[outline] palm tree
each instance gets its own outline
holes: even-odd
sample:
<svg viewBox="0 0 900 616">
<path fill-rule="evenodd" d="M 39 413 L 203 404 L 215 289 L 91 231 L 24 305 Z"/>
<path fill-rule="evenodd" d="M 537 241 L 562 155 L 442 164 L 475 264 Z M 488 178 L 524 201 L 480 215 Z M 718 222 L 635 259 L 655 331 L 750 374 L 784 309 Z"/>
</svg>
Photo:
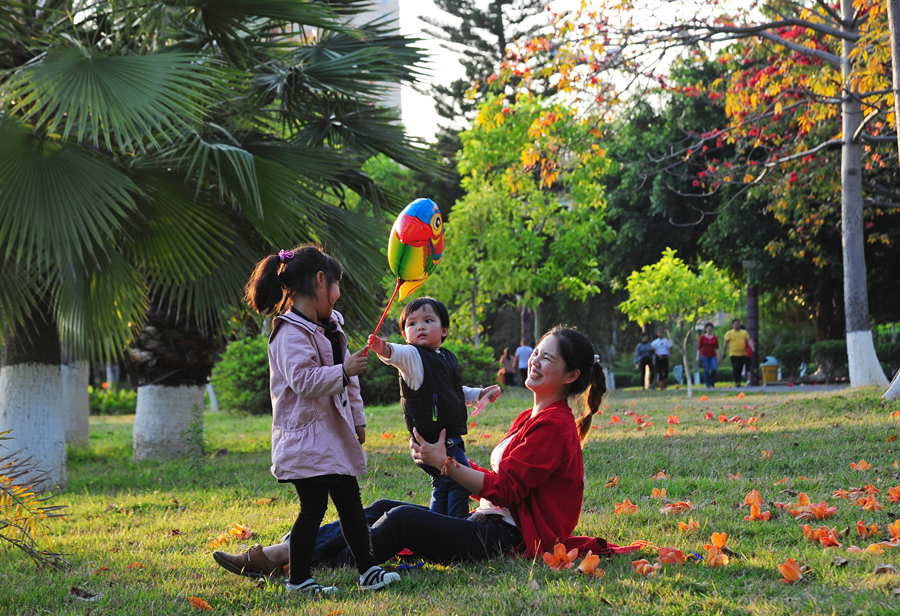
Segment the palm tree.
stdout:
<svg viewBox="0 0 900 616">
<path fill-rule="evenodd" d="M 381 208 L 397 206 L 359 170 L 365 159 L 380 152 L 409 167 L 428 168 L 430 163 L 397 124 L 395 112 L 378 107 L 377 101 L 386 84 L 413 80 L 422 57 L 409 40 L 382 24 L 350 29 L 344 21 L 365 2 L 322 3 L 299 0 L 222 0 L 216 3 L 169 0 L 146 4 L 132 0 L 11 3 L 0 9 L 0 62 L 9 61 L 0 79 L 0 242 L 4 267 L 0 273 L 0 315 L 5 331 L 5 353 L 0 379 L 0 425 L 14 428 L 18 443 L 42 460 L 54 460 L 52 482 L 65 483 L 64 439 L 48 432 L 22 437 L 33 425 L 61 424 L 53 404 L 61 388 L 47 386 L 42 407 L 31 383 L 59 383 L 59 352 L 33 342 L 56 338 L 77 357 L 116 357 L 133 340 L 129 356 L 140 384 L 135 458 L 184 452 L 183 426 L 171 419 L 199 402 L 223 328 L 240 305 L 240 285 L 258 256 L 301 241 L 323 241 L 346 266 L 350 317 L 365 320 L 372 316 L 368 300 L 381 274 L 370 258 Z M 157 352 L 161 323 L 177 353 Z M 362 196 L 362 207 L 348 209 L 345 188 Z"/>
</svg>

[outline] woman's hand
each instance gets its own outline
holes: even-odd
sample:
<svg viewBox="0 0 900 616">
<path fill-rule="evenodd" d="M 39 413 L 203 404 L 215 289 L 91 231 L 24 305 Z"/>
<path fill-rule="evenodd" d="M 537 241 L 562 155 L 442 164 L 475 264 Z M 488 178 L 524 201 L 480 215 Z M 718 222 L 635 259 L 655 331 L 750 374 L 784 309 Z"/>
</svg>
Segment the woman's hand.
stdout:
<svg viewBox="0 0 900 616">
<path fill-rule="evenodd" d="M 415 438 L 410 438 L 410 448 L 412 457 L 417 464 L 424 464 L 438 469 L 442 468 L 447 458 L 447 453 L 445 444 L 446 438 L 446 430 L 442 430 L 439 438 L 437 442 L 432 444 L 424 440 L 414 427 L 413 432 Z"/>
<path fill-rule="evenodd" d="M 358 440 L 360 444 L 364 444 L 366 439 L 365 430 L 365 426 L 355 426 L 355 430 Z"/>
</svg>

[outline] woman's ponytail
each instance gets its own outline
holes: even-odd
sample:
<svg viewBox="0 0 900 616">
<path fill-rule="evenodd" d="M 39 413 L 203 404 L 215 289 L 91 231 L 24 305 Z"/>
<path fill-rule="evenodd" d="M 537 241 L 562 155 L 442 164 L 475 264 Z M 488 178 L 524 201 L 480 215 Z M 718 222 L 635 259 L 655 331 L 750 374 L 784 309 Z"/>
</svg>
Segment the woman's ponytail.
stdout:
<svg viewBox="0 0 900 616">
<path fill-rule="evenodd" d="M 607 385 L 605 371 L 589 340 L 582 334 L 574 329 L 557 325 L 548 332 L 544 337 L 554 335 L 557 339 L 560 355 L 569 370 L 580 370 L 579 376 L 569 387 L 568 395 L 573 396 L 586 392 L 587 412 L 576 420 L 576 425 L 582 446 L 586 440 L 591 426 L 593 415 L 600 410 L 603 398 L 607 391 Z"/>
<path fill-rule="evenodd" d="M 586 391 L 586 397 L 588 412 L 576 420 L 576 424 L 582 446 L 586 440 L 591 426 L 593 417 L 600 409 L 603 398 L 607 391 L 607 385 L 605 372 L 598 356 L 594 356 L 594 362 L 591 369 L 590 382 Z"/>
</svg>

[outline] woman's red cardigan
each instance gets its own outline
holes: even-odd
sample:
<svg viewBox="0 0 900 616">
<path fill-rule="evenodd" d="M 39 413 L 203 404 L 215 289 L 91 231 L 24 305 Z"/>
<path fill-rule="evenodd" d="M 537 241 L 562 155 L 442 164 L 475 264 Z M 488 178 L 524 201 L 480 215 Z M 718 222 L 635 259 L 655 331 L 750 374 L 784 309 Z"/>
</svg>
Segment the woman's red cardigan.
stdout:
<svg viewBox="0 0 900 616">
<path fill-rule="evenodd" d="M 485 474 L 483 488 L 477 495 L 500 507 L 508 508 L 523 537 L 523 545 L 518 549 L 531 557 L 552 549 L 557 542 L 564 543 L 568 549 L 577 548 L 582 552 L 590 549 L 596 554 L 610 554 L 626 550 L 598 538 L 575 537 L 571 535 L 577 525 L 581 511 L 585 480 L 581 445 L 572 411 L 565 399 L 554 403 L 533 417 L 531 410 L 524 411 L 516 418 L 507 435 L 512 437 L 503 454 L 497 473 L 471 465 Z"/>
</svg>

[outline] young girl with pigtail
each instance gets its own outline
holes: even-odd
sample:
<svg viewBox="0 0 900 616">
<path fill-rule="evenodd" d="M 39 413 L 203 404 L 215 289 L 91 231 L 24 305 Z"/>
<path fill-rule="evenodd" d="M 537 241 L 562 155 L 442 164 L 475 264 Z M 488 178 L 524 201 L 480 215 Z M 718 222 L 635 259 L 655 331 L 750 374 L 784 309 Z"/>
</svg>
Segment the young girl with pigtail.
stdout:
<svg viewBox="0 0 900 616">
<path fill-rule="evenodd" d="M 366 423 L 357 375 L 366 368 L 365 348 L 350 355 L 341 315 L 332 308 L 340 296 L 341 264 L 314 245 L 304 245 L 260 260 L 245 288 L 247 302 L 259 313 L 276 315 L 269 340 L 270 386 L 273 409 L 272 448 L 272 472 L 279 482 L 294 484 L 300 501 L 300 512 L 292 528 L 288 547 L 291 567 L 286 589 L 313 594 L 336 592 L 336 587 L 318 585 L 309 574 L 317 534 L 330 496 L 338 512 L 342 531 L 360 572 L 360 588 L 373 591 L 401 579 L 397 573 L 383 571 L 376 562 L 356 478 L 366 473 L 366 455 L 363 449 Z M 245 555 L 250 564 L 265 557 L 262 553 L 236 556 L 228 562 L 233 566 Z"/>
</svg>

